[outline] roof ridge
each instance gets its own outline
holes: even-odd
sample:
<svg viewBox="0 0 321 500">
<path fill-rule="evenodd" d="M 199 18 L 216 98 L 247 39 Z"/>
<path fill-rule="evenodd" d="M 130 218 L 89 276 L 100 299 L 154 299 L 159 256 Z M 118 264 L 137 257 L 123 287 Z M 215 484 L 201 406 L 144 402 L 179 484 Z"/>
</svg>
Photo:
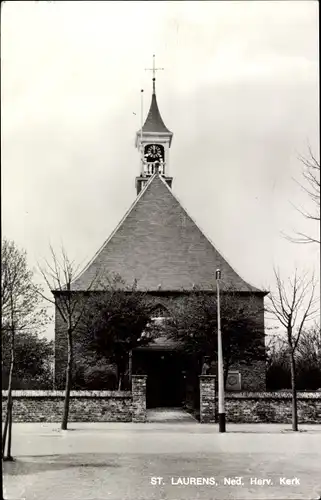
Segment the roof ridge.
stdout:
<svg viewBox="0 0 321 500">
<path fill-rule="evenodd" d="M 71 284 L 75 283 L 87 270 L 95 260 L 96 258 L 112 238 L 125 221 L 127 217 L 134 208 L 153 180 L 157 174 L 156 171 L 150 178 L 139 194 L 133 202 L 122 218 L 118 224 L 91 259 L 88 263 L 84 268 L 74 279 Z"/>
<path fill-rule="evenodd" d="M 202 234 L 208 241 L 218 253 L 225 261 L 236 274 L 243 280 L 245 284 L 252 288 L 253 288 L 257 291 L 264 291 L 259 289 L 244 279 L 232 266 L 229 261 L 225 258 L 223 254 L 217 247 L 213 242 L 205 233 L 201 227 L 199 225 L 193 218 L 185 208 L 184 206 L 179 199 L 173 192 L 172 190 L 161 176 L 159 176 L 161 180 L 166 187 L 170 192 L 177 202 L 200 231 Z"/>
</svg>

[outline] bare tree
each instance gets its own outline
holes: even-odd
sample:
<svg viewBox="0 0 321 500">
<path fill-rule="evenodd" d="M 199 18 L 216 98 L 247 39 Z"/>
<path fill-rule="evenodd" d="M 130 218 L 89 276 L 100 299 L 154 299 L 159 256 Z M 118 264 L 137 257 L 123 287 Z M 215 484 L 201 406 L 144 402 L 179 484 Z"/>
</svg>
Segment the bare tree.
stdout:
<svg viewBox="0 0 321 500">
<path fill-rule="evenodd" d="M 307 195 L 311 202 L 311 208 L 306 210 L 298 207 L 295 207 L 298 211 L 306 220 L 315 222 L 319 229 L 320 223 L 320 163 L 313 154 L 311 148 L 309 147 L 309 152 L 307 157 L 298 157 L 302 165 L 302 172 L 300 181 L 295 180 L 302 190 Z M 316 243 L 320 244 L 320 236 L 318 237 L 308 233 L 297 232 L 295 237 L 286 237 L 291 241 L 297 243 Z"/>
<path fill-rule="evenodd" d="M 38 266 L 41 273 L 50 291 L 54 296 L 54 298 L 43 295 L 46 300 L 54 305 L 56 309 L 56 314 L 59 314 L 66 327 L 67 345 L 67 361 L 65 375 L 65 396 L 61 427 L 62 431 L 67 429 L 69 410 L 70 394 L 72 383 L 72 372 L 74 357 L 74 334 L 84 315 L 87 301 L 86 292 L 90 291 L 98 277 L 98 272 L 94 277 L 91 282 L 89 287 L 83 291 L 74 291 L 71 286 L 78 273 L 79 269 L 69 258 L 63 247 L 61 251 L 61 257 L 58 258 L 53 248 L 50 245 L 51 258 L 52 262 L 45 261 L 45 266 Z"/>
<path fill-rule="evenodd" d="M 10 336 L 10 356 L 8 385 L 7 404 L 5 421 L 3 433 L 2 450 L 2 457 L 5 453 L 6 442 L 8 433 L 8 443 L 6 460 L 12 460 L 11 451 L 12 413 L 13 402 L 12 395 L 12 388 L 13 376 L 15 368 L 15 350 L 16 336 L 23 333 L 31 332 L 35 332 L 45 325 L 48 319 L 45 309 L 41 308 L 41 296 L 36 291 L 41 292 L 41 288 L 33 283 L 33 272 L 28 269 L 26 256 L 26 252 L 17 248 L 14 242 L 4 239 L 2 243 L 1 268 L 1 306 L 2 312 L 1 325 L 2 335 Z"/>
<path fill-rule="evenodd" d="M 292 406 L 292 431 L 298 431 L 297 402 L 297 391 L 296 380 L 297 376 L 296 369 L 296 353 L 302 333 L 306 324 L 306 322 L 314 318 L 318 311 L 316 295 L 316 282 L 314 276 L 309 278 L 307 273 L 300 276 L 296 269 L 293 278 L 289 278 L 286 283 L 281 279 L 280 272 L 274 268 L 274 272 L 276 283 L 276 292 L 269 295 L 270 303 L 266 310 L 273 315 L 285 330 L 286 334 L 286 340 L 291 372 Z"/>
</svg>

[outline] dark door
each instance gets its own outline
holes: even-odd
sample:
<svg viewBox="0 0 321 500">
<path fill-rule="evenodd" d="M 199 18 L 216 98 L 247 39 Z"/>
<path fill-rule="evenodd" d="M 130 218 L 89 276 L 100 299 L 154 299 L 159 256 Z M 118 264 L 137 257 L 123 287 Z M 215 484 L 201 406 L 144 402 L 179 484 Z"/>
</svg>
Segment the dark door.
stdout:
<svg viewBox="0 0 321 500">
<path fill-rule="evenodd" d="M 158 352 L 150 353 L 150 362 L 147 377 L 147 407 L 181 407 L 184 399 L 184 386 L 183 369 L 180 357 L 178 353 L 164 351 L 166 352 Z"/>
</svg>

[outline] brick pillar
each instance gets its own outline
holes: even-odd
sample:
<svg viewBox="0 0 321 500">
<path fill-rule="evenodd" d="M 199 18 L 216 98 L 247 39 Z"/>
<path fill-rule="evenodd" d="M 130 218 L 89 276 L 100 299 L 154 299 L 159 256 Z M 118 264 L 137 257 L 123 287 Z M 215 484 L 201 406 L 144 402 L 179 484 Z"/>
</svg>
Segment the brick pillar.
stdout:
<svg viewBox="0 0 321 500">
<path fill-rule="evenodd" d="M 146 422 L 146 387 L 147 375 L 133 375 L 132 378 L 132 422 Z"/>
<path fill-rule="evenodd" d="M 216 419 L 215 410 L 215 375 L 202 375 L 199 377 L 200 381 L 200 423 L 215 423 Z"/>
</svg>

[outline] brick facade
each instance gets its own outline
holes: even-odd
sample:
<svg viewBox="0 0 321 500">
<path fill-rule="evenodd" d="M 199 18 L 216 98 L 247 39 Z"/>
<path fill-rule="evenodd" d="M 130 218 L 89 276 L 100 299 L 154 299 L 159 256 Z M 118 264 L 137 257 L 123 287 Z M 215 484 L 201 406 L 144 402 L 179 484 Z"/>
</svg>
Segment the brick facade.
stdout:
<svg viewBox="0 0 321 500">
<path fill-rule="evenodd" d="M 66 325 L 63 321 L 59 313 L 56 308 L 55 321 L 55 389 L 64 390 L 65 369 L 67 360 L 67 346 Z M 242 390 L 247 391 L 262 391 L 266 390 L 266 367 L 264 361 L 253 361 L 253 363 L 247 365 L 243 364 L 231 366 L 229 370 L 238 370 L 241 372 Z M 147 296 L 149 301 L 152 305 L 156 305 L 160 304 L 169 310 L 177 305 L 179 306 L 186 299 L 186 294 L 182 293 L 165 293 L 163 292 L 155 293 L 150 292 Z M 259 295 L 254 297 L 261 311 L 259 319 L 262 338 L 262 343 L 264 340 L 264 325 L 263 302 L 263 297 Z M 248 301 L 248 295 L 243 295 L 240 300 Z M 74 332 L 75 339 L 78 332 Z"/>
</svg>

